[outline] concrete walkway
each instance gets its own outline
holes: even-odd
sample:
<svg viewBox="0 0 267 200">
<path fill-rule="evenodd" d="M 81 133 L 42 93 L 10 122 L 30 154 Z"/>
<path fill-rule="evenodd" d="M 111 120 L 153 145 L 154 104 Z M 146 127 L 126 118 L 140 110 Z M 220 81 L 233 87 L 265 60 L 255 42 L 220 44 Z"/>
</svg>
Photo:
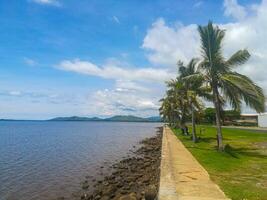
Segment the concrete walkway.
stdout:
<svg viewBox="0 0 267 200">
<path fill-rule="evenodd" d="M 267 128 L 255 127 L 251 127 L 237 126 L 222 126 L 223 128 L 234 129 L 246 130 L 251 131 L 260 132 L 267 133 Z"/>
<path fill-rule="evenodd" d="M 169 127 L 165 127 L 163 131 L 162 149 L 161 172 L 160 179 L 159 196 L 159 200 L 224 200 L 228 199 L 217 185 L 211 181 L 208 173 L 207 172 L 184 146 L 173 133 Z"/>
</svg>

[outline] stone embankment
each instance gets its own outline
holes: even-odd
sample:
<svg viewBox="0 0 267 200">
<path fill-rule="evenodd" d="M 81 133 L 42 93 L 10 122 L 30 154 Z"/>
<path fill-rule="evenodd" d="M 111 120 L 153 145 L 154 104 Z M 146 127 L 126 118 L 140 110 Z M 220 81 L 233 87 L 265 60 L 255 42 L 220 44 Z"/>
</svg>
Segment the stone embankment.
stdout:
<svg viewBox="0 0 267 200">
<path fill-rule="evenodd" d="M 142 146 L 137 150 L 128 158 L 124 159 L 117 163 L 113 164 L 111 168 L 112 172 L 110 175 L 106 176 L 101 180 L 95 180 L 95 182 L 92 186 L 89 181 L 85 181 L 82 185 L 84 191 L 80 199 L 83 200 L 145 200 L 153 200 L 157 197 L 159 181 L 160 169 L 160 164 L 162 137 L 162 128 L 159 128 L 158 133 L 155 137 L 145 139 L 141 142 Z"/>
</svg>

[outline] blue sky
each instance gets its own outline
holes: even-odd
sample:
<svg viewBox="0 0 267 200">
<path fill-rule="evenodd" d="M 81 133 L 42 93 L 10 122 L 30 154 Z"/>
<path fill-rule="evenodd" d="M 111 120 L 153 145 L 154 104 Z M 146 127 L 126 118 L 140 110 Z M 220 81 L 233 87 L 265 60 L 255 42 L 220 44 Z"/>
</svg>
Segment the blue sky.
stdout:
<svg viewBox="0 0 267 200">
<path fill-rule="evenodd" d="M 164 81 L 174 76 L 176 71 L 175 63 L 180 59 L 186 62 L 193 56 L 198 56 L 198 37 L 195 24 L 206 24 L 209 18 L 227 30 L 230 34 L 226 39 L 225 52 L 227 56 L 241 48 L 247 48 L 256 54 L 249 63 L 259 67 L 255 68 L 247 66 L 239 70 L 246 74 L 250 74 L 264 89 L 267 84 L 264 78 L 266 73 L 262 66 L 267 61 L 266 54 L 266 45 L 259 41 L 267 35 L 265 28 L 260 26 L 258 22 L 266 22 L 267 9 L 266 0 L 244 1 L 229 0 L 219 1 L 209 0 L 205 1 L 195 0 L 178 1 L 174 0 L 136 0 L 130 1 L 116 0 L 23 0 L 19 1 L 15 0 L 5 1 L 0 1 L 0 118 L 33 119 L 45 119 L 57 116 L 68 116 L 72 115 L 89 116 L 106 116 L 118 114 L 130 114 L 143 116 L 158 115 L 158 100 L 164 95 Z M 255 33 L 259 40 L 255 41 Z M 250 33 L 247 29 L 255 31 Z"/>
</svg>

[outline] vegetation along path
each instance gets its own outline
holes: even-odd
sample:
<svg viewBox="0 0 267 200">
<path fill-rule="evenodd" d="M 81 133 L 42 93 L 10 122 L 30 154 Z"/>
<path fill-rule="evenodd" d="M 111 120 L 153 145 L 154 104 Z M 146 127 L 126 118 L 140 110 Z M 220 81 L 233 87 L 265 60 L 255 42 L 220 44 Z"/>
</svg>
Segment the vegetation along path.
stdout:
<svg viewBox="0 0 267 200">
<path fill-rule="evenodd" d="M 224 194 L 216 184 L 212 182 L 207 172 L 184 146 L 177 138 L 169 127 L 165 127 L 163 132 L 162 151 L 161 172 L 160 181 L 159 196 L 159 200 L 216 200 L 220 200 L 227 199 Z"/>
</svg>

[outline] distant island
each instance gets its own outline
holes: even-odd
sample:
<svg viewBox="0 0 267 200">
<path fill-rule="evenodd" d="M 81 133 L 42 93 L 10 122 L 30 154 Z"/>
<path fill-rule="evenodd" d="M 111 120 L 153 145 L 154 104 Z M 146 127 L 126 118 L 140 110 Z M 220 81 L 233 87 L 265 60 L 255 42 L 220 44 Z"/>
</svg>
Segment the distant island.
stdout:
<svg viewBox="0 0 267 200">
<path fill-rule="evenodd" d="M 93 117 L 92 118 L 86 117 L 73 116 L 69 117 L 59 117 L 48 120 L 51 121 L 102 121 L 119 122 L 162 122 L 162 120 L 160 116 L 156 116 L 144 118 L 131 115 L 118 115 L 111 117 L 107 118 L 103 118 Z"/>
</svg>

